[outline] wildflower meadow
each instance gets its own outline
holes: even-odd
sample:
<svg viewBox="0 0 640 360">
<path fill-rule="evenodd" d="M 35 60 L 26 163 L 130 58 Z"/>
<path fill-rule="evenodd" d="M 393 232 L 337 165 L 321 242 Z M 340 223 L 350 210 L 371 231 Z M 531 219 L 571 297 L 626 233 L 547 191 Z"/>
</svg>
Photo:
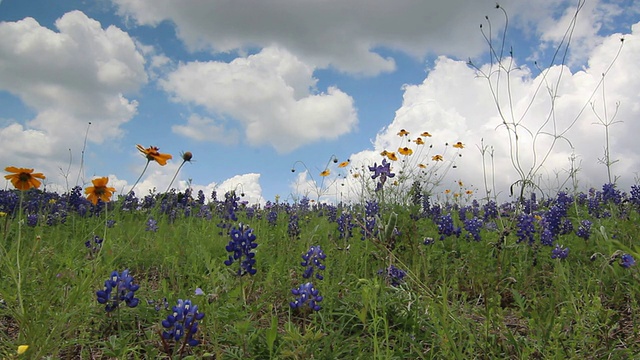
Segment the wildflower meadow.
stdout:
<svg viewBox="0 0 640 360">
<path fill-rule="evenodd" d="M 440 139 L 428 129 L 403 129 L 397 133 L 397 144 L 377 154 L 372 162 L 359 164 L 332 155 L 321 171 L 309 171 L 302 159 L 291 166 L 292 173 L 304 168 L 312 179 L 316 191 L 258 204 L 246 202 L 240 188 L 220 194 L 171 187 L 183 165 L 198 157 L 189 151 L 177 156 L 160 152 L 160 147 L 136 145 L 145 167 L 132 187 L 120 191 L 110 185 L 106 173 L 60 193 L 46 190 L 46 174 L 22 164 L 2 164 L 6 181 L 0 200 L 0 359 L 29 359 L 632 359 L 640 357 L 640 296 L 639 278 L 640 184 L 620 189 L 613 165 L 617 162 L 607 150 L 603 168 L 609 181 L 595 188 L 580 188 L 576 171 L 568 171 L 568 180 L 551 190 L 539 187 L 540 170 L 557 142 L 564 142 L 566 130 L 553 122 L 553 131 L 526 128 L 527 118 L 502 103 L 497 86 L 512 76 L 509 57 L 488 39 L 492 69 L 478 69 L 478 77 L 486 77 L 503 122 L 495 131 L 504 131 L 510 143 L 511 154 L 495 154 L 485 144 L 466 144 L 464 139 Z M 491 167 L 477 177 L 484 185 L 467 186 L 466 180 L 452 178 L 457 160 L 477 146 L 484 162 L 501 155 L 511 158 L 517 178 L 509 190 L 491 188 Z M 181 162 L 167 190 L 139 193 L 135 188 L 148 169 L 171 161 Z M 552 115 L 556 88 L 562 81 L 545 81 L 530 102 L 547 95 Z M 353 191 L 348 199 L 327 196 L 347 178 Z M 528 149 L 525 138 L 546 137 L 554 140 Z M 526 153 L 537 154 L 528 163 Z"/>
</svg>

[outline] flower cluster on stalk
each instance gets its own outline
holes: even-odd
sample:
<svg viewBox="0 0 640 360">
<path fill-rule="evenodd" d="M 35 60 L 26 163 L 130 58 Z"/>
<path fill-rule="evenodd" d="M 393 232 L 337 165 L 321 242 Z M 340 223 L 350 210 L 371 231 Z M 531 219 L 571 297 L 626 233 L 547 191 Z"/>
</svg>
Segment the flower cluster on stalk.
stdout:
<svg viewBox="0 0 640 360">
<path fill-rule="evenodd" d="M 301 309 L 306 305 L 313 311 L 317 311 L 321 310 L 320 302 L 322 302 L 323 298 L 319 293 L 318 289 L 315 288 L 311 282 L 308 282 L 292 290 L 292 294 L 296 297 L 294 301 L 289 303 L 292 309 Z"/>
<path fill-rule="evenodd" d="M 323 276 L 320 272 L 325 270 L 326 266 L 321 262 L 326 259 L 326 254 L 322 250 L 320 246 L 317 246 L 311 246 L 308 251 L 308 252 L 302 255 L 302 259 L 301 266 L 305 267 L 305 270 L 303 274 L 303 278 L 307 279 L 311 277 L 315 273 L 315 277 L 319 280 L 323 280 Z"/>
<path fill-rule="evenodd" d="M 191 301 L 179 299 L 176 306 L 172 306 L 172 312 L 166 319 L 162 321 L 163 330 L 162 335 L 163 343 L 168 347 L 167 341 L 173 341 L 177 344 L 182 343 L 180 351 L 183 351 L 186 345 L 193 347 L 200 345 L 200 341 L 194 338 L 198 330 L 199 321 L 203 319 L 206 314 L 198 312 L 198 306 L 191 303 Z"/>
<path fill-rule="evenodd" d="M 239 276 L 243 276 L 247 274 L 253 275 L 258 271 L 253 267 L 256 263 L 254 250 L 258 245 L 255 241 L 256 237 L 252 229 L 248 226 L 240 223 L 238 228 L 233 227 L 230 232 L 231 239 L 226 247 L 227 252 L 233 253 L 224 262 L 225 265 L 229 266 L 238 261 L 240 264 L 237 273 Z"/>
<path fill-rule="evenodd" d="M 113 271 L 109 279 L 105 281 L 104 289 L 96 292 L 97 300 L 99 304 L 105 304 L 105 312 L 111 312 L 119 307 L 120 303 L 124 302 L 127 307 L 135 307 L 139 304 L 139 299 L 135 297 L 135 292 L 139 289 L 139 285 L 135 284 L 133 277 L 129 274 L 129 270 L 125 269 L 121 274 L 116 271 Z"/>
<path fill-rule="evenodd" d="M 406 276 L 406 272 L 403 270 L 394 266 L 395 265 L 391 265 L 384 269 L 379 269 L 378 274 L 382 276 L 390 285 L 395 287 L 398 286 L 404 282 L 404 277 Z"/>
<path fill-rule="evenodd" d="M 386 159 L 383 159 L 381 165 L 377 165 L 375 162 L 374 165 L 368 167 L 370 172 L 374 172 L 373 173 L 370 178 L 374 179 L 379 178 L 376 188 L 376 192 L 377 191 L 381 190 L 383 186 L 386 182 L 387 178 L 392 178 L 396 175 L 391 172 L 390 165 L 391 167 L 391 163 L 387 162 Z"/>
<path fill-rule="evenodd" d="M 569 253 L 569 248 L 565 248 L 565 247 L 559 244 L 556 244 L 556 247 L 552 250 L 551 257 L 553 259 L 557 259 L 555 258 L 562 260 L 562 259 L 566 259 Z"/>
</svg>

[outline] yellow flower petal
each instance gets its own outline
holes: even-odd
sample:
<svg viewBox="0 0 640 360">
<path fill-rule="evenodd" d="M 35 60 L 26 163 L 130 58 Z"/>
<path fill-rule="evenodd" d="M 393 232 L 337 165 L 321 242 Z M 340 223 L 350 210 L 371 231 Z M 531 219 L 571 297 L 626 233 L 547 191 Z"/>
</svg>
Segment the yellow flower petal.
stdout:
<svg viewBox="0 0 640 360">
<path fill-rule="evenodd" d="M 17 354 L 20 355 L 24 354 L 27 351 L 29 347 L 29 345 L 19 345 L 17 350 Z"/>
</svg>

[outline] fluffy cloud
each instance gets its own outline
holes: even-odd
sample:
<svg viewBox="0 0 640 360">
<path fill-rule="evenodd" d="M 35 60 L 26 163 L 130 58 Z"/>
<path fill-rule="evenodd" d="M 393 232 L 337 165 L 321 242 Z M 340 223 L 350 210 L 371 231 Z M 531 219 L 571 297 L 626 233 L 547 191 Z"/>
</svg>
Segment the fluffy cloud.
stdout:
<svg viewBox="0 0 640 360">
<path fill-rule="evenodd" d="M 430 158 L 434 154 L 443 154 L 445 159 L 456 165 L 442 180 L 436 193 L 447 188 L 455 190 L 458 179 L 483 195 L 485 188 L 482 174 L 486 174 L 490 191 L 495 183 L 495 193 L 505 199 L 511 185 L 520 178 L 513 165 L 517 161 L 526 174 L 532 169 L 538 175 L 533 178 L 542 188 L 552 194 L 560 188 L 571 188 L 571 181 L 567 182 L 571 168 L 578 169 L 578 185 L 581 190 L 591 186 L 598 187 L 609 181 L 605 165 L 600 161 L 604 155 L 605 130 L 601 122 L 610 122 L 609 133 L 611 160 L 620 160 L 611 166 L 613 175 L 620 175 L 618 186 L 626 190 L 634 183 L 640 163 L 640 156 L 637 151 L 637 135 L 640 131 L 640 123 L 636 121 L 640 114 L 640 75 L 632 71 L 640 55 L 640 23 L 633 26 L 631 34 L 626 35 L 622 52 L 608 72 L 608 69 L 620 47 L 620 34 L 608 36 L 589 53 L 588 65 L 581 71 L 573 72 L 565 66 L 553 66 L 536 75 L 530 68 L 514 65 L 508 89 L 503 74 L 500 89 L 495 93 L 507 123 L 518 123 L 518 154 L 515 153 L 515 138 L 508 133 L 496 108 L 496 102 L 489 89 L 489 84 L 497 85 L 495 72 L 489 81 L 464 62 L 441 56 L 421 84 L 406 86 L 402 105 L 397 111 L 393 122 L 379 132 L 374 142 L 374 148 L 351 155 L 353 169 L 381 161 L 379 152 L 386 150 L 395 151 L 403 143 L 417 150 L 406 161 L 415 165 L 420 161 L 428 165 L 427 170 L 436 165 Z M 420 147 L 396 135 L 402 128 L 411 131 L 409 138 L 413 139 L 425 130 L 434 136 L 423 140 L 428 143 Z M 466 146 L 458 158 L 451 144 L 461 140 Z M 358 194 L 359 181 L 349 178 L 351 194 Z M 313 188 L 305 177 L 296 180 L 307 189 Z M 484 64 L 480 69 L 486 75 L 497 69 Z M 402 161 L 394 162 L 394 171 L 398 172 L 404 166 Z M 486 149 L 484 166 L 480 148 Z M 553 109 L 549 92 L 554 96 Z M 422 153 L 423 159 L 416 159 Z M 603 83 L 602 74 L 606 72 Z"/>
<path fill-rule="evenodd" d="M 60 178 L 61 168 L 66 168 L 70 150 L 77 153 L 82 149 L 84 129 L 91 123 L 88 140 L 97 143 L 121 136 L 120 126 L 131 119 L 136 112 L 137 103 L 125 98 L 123 94 L 135 91 L 148 80 L 144 68 L 144 60 L 129 35 L 112 25 L 103 30 L 100 23 L 88 17 L 80 11 L 71 11 L 54 22 L 58 32 L 42 27 L 34 18 L 26 18 L 21 21 L 0 23 L 0 89 L 14 94 L 28 107 L 36 111 L 36 115 L 23 125 L 12 120 L 0 130 L 0 163 L 35 167 L 49 175 L 48 181 L 62 183 Z"/>
<path fill-rule="evenodd" d="M 113 0 L 122 15 L 131 18 L 139 24 L 154 26 L 165 20 L 174 22 L 178 36 L 192 49 L 209 49 L 215 52 L 224 52 L 276 45 L 286 48 L 307 63 L 323 68 L 331 66 L 343 71 L 371 75 L 395 70 L 394 59 L 382 57 L 376 50 L 381 47 L 403 51 L 417 57 L 423 57 L 428 54 L 447 54 L 462 58 L 479 55 L 485 50 L 483 41 L 477 30 L 485 15 L 491 15 L 495 35 L 504 22 L 500 14 L 494 11 L 495 1 L 490 0 L 476 1 L 461 0 L 443 1 L 402 1 L 367 0 L 345 1 L 337 0 L 313 2 L 309 1 L 286 0 L 275 2 L 253 1 L 250 6 L 240 2 L 226 1 L 134 0 Z M 512 24 L 552 42 L 560 40 L 573 13 L 569 7 L 575 6 L 575 0 L 544 0 L 538 1 L 515 0 L 504 3 Z M 591 41 L 597 32 L 604 16 L 620 14 L 622 6 L 610 1 L 587 1 L 582 13 L 590 20 L 576 29 L 574 39 L 583 52 L 596 45 Z M 628 5 L 624 5 L 626 12 L 632 11 Z"/>
<path fill-rule="evenodd" d="M 198 114 L 192 114 L 185 125 L 175 125 L 171 127 L 173 132 L 198 141 L 211 141 L 229 145 L 230 144 L 235 144 L 238 142 L 239 138 L 237 131 L 233 130 L 226 130 L 223 124 L 217 124 L 215 120 L 197 115 Z"/>
<path fill-rule="evenodd" d="M 326 93 L 317 93 L 313 91 L 317 80 L 313 78 L 313 69 L 288 52 L 278 48 L 270 47 L 263 49 L 260 53 L 243 58 L 238 58 L 228 63 L 212 61 L 206 62 L 193 62 L 182 64 L 161 82 L 161 86 L 173 96 L 174 100 L 201 106 L 213 114 L 219 114 L 237 120 L 244 127 L 247 141 L 253 145 L 269 144 L 280 152 L 289 152 L 304 144 L 322 139 L 334 139 L 352 130 L 358 121 L 352 98 L 335 87 L 330 87 Z M 220 130 L 213 120 L 192 117 L 187 125 L 174 127 L 174 131 L 198 139 L 201 135 L 194 135 L 200 131 L 197 125 L 205 125 L 210 131 Z"/>
</svg>

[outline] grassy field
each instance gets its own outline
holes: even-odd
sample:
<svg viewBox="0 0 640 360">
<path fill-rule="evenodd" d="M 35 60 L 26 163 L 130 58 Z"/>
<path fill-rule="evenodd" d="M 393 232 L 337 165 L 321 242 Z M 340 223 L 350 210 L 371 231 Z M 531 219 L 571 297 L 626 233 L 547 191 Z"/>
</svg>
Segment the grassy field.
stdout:
<svg viewBox="0 0 640 360">
<path fill-rule="evenodd" d="M 347 205 L 318 204 L 307 199 L 291 203 L 243 204 L 241 194 L 229 193 L 212 200 L 211 194 L 167 193 L 137 198 L 132 195 L 95 206 L 76 188 L 62 195 L 35 190 L 0 190 L 1 259 L 0 352 L 1 358 L 62 359 L 310 359 L 632 359 L 640 353 L 637 322 L 640 318 L 636 238 L 639 232 L 640 189 L 633 187 L 628 194 L 606 184 L 601 190 L 507 203 L 464 201 L 438 203 L 417 192 L 406 205 L 374 201 Z M 180 299 L 192 301 L 184 318 L 171 316 Z M 114 292 L 105 294 L 105 283 L 117 271 Z M 291 292 L 310 282 L 305 296 Z M 183 334 L 176 339 L 176 331 L 186 318 Z M 22 355 L 15 353 L 19 345 L 30 346 Z M 235 247 L 241 258 L 228 261 Z"/>
</svg>

